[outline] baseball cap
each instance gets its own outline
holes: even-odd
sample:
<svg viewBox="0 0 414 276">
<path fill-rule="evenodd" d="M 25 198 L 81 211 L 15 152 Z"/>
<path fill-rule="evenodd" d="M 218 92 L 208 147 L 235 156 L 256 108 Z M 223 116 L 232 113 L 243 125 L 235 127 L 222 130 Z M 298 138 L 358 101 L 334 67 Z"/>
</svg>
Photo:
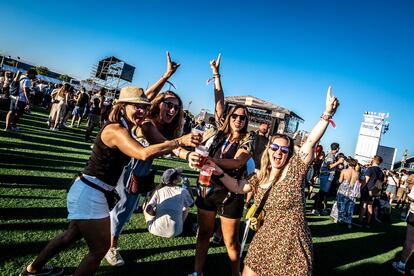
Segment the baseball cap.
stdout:
<svg viewBox="0 0 414 276">
<path fill-rule="evenodd" d="M 181 175 L 183 171 L 183 169 L 181 168 L 172 168 L 165 170 L 162 176 L 162 182 L 165 184 L 169 185 L 173 183 L 173 181 L 177 179 L 177 177 Z"/>
</svg>

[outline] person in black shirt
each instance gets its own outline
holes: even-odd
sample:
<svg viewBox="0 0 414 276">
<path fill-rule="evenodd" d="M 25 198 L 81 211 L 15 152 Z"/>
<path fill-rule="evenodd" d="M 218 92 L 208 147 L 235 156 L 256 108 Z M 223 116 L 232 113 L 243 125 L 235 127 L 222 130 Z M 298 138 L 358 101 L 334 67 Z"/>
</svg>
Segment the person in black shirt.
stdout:
<svg viewBox="0 0 414 276">
<path fill-rule="evenodd" d="M 98 132 L 91 156 L 81 176 L 75 180 L 69 191 L 67 198 L 69 226 L 67 230 L 50 241 L 36 258 L 20 275 L 59 275 L 63 274 L 63 269 L 45 264 L 55 255 L 79 239 L 84 238 L 88 246 L 89 250 L 76 270 L 73 275 L 93 275 L 96 271 L 109 248 L 111 238 L 109 209 L 106 197 L 106 193 L 113 193 L 117 181 L 122 172 L 125 165 L 133 158 L 144 160 L 164 155 L 181 146 L 197 146 L 201 141 L 201 136 L 190 134 L 150 146 L 144 147 L 133 138 L 131 134 L 132 130 L 141 127 L 150 104 L 142 89 L 133 87 L 124 87 L 121 91 L 120 96 L 109 117 L 109 122 Z"/>
<path fill-rule="evenodd" d="M 375 155 L 372 160 L 372 165 L 366 170 L 364 174 L 365 180 L 361 187 L 361 204 L 359 218 L 361 225 L 363 224 L 364 220 L 365 212 L 366 214 L 366 227 L 370 227 L 369 226 L 373 212 L 373 203 L 374 199 L 373 190 L 380 187 L 376 187 L 378 183 L 377 180 L 380 183 L 384 181 L 384 175 L 382 171 L 379 167 L 383 160 L 381 156 Z"/>
<path fill-rule="evenodd" d="M 267 136 L 266 136 L 268 132 L 269 128 L 269 124 L 266 122 L 262 122 L 260 125 L 254 140 L 254 150 L 253 157 L 255 164 L 255 169 L 260 170 L 261 159 L 263 152 L 267 145 L 269 140 Z"/>
</svg>

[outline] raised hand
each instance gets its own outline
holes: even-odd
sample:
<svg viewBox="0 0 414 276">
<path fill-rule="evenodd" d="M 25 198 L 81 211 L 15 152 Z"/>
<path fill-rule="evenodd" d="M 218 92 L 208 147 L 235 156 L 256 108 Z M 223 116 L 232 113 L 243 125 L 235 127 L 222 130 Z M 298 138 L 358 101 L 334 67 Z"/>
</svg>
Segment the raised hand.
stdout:
<svg viewBox="0 0 414 276">
<path fill-rule="evenodd" d="M 334 96 L 332 96 L 332 88 L 330 85 L 328 88 L 326 100 L 326 106 L 325 113 L 332 116 L 334 115 L 339 105 L 339 103 L 338 99 Z"/>
<path fill-rule="evenodd" d="M 217 59 L 218 60 L 214 60 L 214 59 L 210 61 L 210 65 L 213 72 L 213 74 L 219 74 L 219 68 L 221 56 L 221 53 L 219 53 Z"/>
<path fill-rule="evenodd" d="M 166 73 L 164 75 L 167 77 L 171 77 L 173 75 L 180 65 L 173 61 L 172 61 L 169 53 L 167 50 L 166 54 L 167 58 L 167 66 Z"/>
</svg>

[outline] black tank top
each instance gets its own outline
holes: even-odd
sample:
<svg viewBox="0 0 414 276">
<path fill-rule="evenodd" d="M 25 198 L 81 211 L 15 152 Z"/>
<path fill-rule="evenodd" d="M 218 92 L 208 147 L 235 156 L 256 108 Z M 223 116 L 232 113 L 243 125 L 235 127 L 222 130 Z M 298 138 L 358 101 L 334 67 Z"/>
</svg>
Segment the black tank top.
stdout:
<svg viewBox="0 0 414 276">
<path fill-rule="evenodd" d="M 97 135 L 95 141 L 90 158 L 89 158 L 83 171 L 84 174 L 97 177 L 100 180 L 111 186 L 116 186 L 118 179 L 120 176 L 124 167 L 127 165 L 131 158 L 123 153 L 117 148 L 111 148 L 105 145 L 102 140 L 101 137 L 102 132 L 107 125 L 112 124 L 110 123 L 104 125 Z"/>
</svg>

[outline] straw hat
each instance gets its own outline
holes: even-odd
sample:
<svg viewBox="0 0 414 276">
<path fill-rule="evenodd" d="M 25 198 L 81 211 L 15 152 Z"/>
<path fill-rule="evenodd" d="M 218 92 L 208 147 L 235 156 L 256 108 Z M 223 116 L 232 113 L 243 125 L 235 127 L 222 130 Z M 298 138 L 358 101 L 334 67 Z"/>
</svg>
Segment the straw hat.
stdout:
<svg viewBox="0 0 414 276">
<path fill-rule="evenodd" d="M 129 86 L 121 89 L 119 97 L 116 101 L 116 103 L 129 103 L 146 104 L 150 105 L 151 104 L 145 94 L 143 89 L 135 87 Z"/>
</svg>

